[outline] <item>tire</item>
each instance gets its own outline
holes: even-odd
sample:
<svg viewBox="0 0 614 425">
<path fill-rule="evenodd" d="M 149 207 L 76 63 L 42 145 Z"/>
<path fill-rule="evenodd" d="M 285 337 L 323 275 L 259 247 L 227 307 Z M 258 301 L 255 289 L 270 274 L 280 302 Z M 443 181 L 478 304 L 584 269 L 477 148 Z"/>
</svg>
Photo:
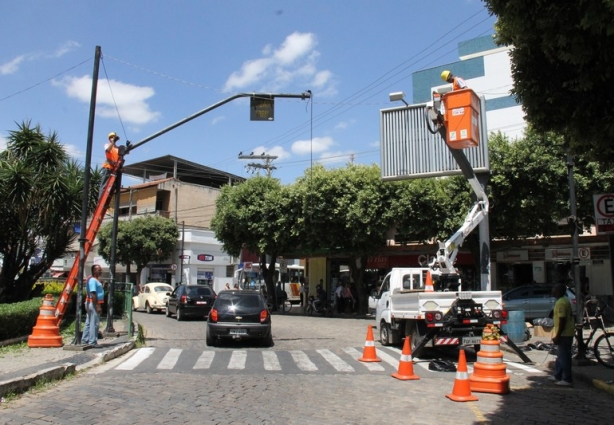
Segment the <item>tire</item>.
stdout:
<svg viewBox="0 0 614 425">
<path fill-rule="evenodd" d="M 268 336 L 262 340 L 261 345 L 261 346 L 266 347 L 272 347 L 273 345 L 273 341 L 272 332 L 270 332 Z"/>
<path fill-rule="evenodd" d="M 382 346 L 387 346 L 391 345 L 390 342 L 390 327 L 386 322 L 382 321 L 379 326 L 380 330 L 380 342 Z"/>
<path fill-rule="evenodd" d="M 146 304 L 146 310 L 147 314 L 152 314 L 153 312 L 153 310 L 148 302 Z"/>
<path fill-rule="evenodd" d="M 326 307 L 326 316 L 330 318 L 333 317 L 334 313 L 334 309 L 333 306 L 330 305 Z"/>
<path fill-rule="evenodd" d="M 177 321 L 181 321 L 185 320 L 184 314 L 182 313 L 180 308 L 178 306 L 177 308 L 176 315 L 176 319 Z"/>
<path fill-rule="evenodd" d="M 215 342 L 215 338 L 213 338 L 210 334 L 208 330 L 207 329 L 206 336 L 206 345 L 208 346 L 212 346 L 212 347 L 216 345 Z"/>
<path fill-rule="evenodd" d="M 165 315 L 170 318 L 171 316 L 171 315 L 168 303 L 166 305 Z"/>
<path fill-rule="evenodd" d="M 310 304 L 307 306 L 306 313 L 307 315 L 312 316 L 313 316 L 313 312 L 314 310 L 312 304 Z"/>
<path fill-rule="evenodd" d="M 594 352 L 595 356 L 599 363 L 606 367 L 610 368 L 614 368 L 614 333 L 607 333 L 598 337 L 594 345 Z"/>
</svg>

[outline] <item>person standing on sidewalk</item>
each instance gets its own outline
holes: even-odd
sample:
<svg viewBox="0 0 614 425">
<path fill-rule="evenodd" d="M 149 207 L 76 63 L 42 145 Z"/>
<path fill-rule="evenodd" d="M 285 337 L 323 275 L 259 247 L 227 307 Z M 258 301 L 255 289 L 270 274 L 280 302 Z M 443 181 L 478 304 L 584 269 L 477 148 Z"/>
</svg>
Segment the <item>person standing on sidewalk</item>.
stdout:
<svg viewBox="0 0 614 425">
<path fill-rule="evenodd" d="M 104 290 L 99 278 L 102 273 L 102 267 L 99 265 L 93 265 L 91 269 L 92 275 L 87 279 L 86 286 L 86 291 L 87 295 L 86 300 L 86 320 L 82 336 L 81 343 L 88 346 L 97 347 L 98 332 L 99 328 L 100 316 L 102 312 L 102 305 L 104 301 Z"/>
<path fill-rule="evenodd" d="M 548 378 L 557 385 L 562 386 L 573 386 L 572 373 L 572 346 L 575 330 L 570 301 L 566 296 L 566 287 L 562 284 L 556 284 L 552 291 L 552 295 L 557 299 L 554 308 L 554 335 L 552 339 L 553 343 L 557 345 L 557 349 L 554 375 Z"/>
</svg>

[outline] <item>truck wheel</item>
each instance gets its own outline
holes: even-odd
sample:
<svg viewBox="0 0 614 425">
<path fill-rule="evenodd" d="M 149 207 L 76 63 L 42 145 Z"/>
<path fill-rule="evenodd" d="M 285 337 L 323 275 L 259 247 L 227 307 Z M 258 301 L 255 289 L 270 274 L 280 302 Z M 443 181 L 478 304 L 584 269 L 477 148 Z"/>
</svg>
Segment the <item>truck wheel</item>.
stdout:
<svg viewBox="0 0 614 425">
<path fill-rule="evenodd" d="M 380 325 L 380 343 L 384 346 L 389 346 L 390 344 L 390 326 L 386 322 L 382 322 Z"/>
</svg>

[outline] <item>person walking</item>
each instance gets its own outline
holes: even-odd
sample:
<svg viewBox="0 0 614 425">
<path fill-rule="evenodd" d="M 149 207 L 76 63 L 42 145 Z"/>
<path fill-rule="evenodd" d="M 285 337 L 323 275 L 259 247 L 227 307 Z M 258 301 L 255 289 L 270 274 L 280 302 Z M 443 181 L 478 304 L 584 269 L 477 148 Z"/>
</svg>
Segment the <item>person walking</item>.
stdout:
<svg viewBox="0 0 614 425">
<path fill-rule="evenodd" d="M 342 282 L 338 282 L 335 291 L 335 302 L 337 309 L 337 313 L 341 314 L 342 313 L 344 312 L 343 295 L 343 290 L 344 290 Z"/>
<path fill-rule="evenodd" d="M 98 334 L 100 318 L 102 311 L 102 305 L 104 301 L 104 290 L 99 278 L 102 273 L 102 267 L 99 265 L 93 265 L 91 269 L 91 276 L 87 279 L 86 286 L 86 319 L 82 336 L 81 343 L 84 345 L 92 347 L 97 347 Z"/>
<path fill-rule="evenodd" d="M 465 82 L 463 78 L 455 76 L 448 70 L 444 70 L 441 74 L 441 76 L 442 80 L 453 85 L 453 91 L 459 90 L 467 88 L 467 84 Z"/>
<path fill-rule="evenodd" d="M 573 386 L 572 373 L 572 346 L 575 328 L 572 313 L 570 300 L 566 296 L 566 288 L 564 284 L 556 284 L 552 290 L 552 294 L 556 299 L 554 307 L 554 334 L 552 341 L 557 347 L 554 375 L 548 378 L 556 384 L 554 385 L 565 386 Z"/>
</svg>

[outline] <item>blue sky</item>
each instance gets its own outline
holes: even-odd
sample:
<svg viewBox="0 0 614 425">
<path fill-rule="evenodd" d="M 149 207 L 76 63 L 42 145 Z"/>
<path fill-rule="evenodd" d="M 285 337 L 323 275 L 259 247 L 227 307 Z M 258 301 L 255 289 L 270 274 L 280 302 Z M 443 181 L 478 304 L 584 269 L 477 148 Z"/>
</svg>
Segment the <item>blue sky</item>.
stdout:
<svg viewBox="0 0 614 425">
<path fill-rule="evenodd" d="M 121 141 L 137 142 L 197 112 L 238 93 L 300 93 L 311 89 L 313 100 L 276 99 L 274 122 L 253 122 L 249 120 L 249 99 L 234 100 L 133 150 L 126 158 L 127 164 L 169 154 L 244 177 L 252 176 L 244 168 L 248 161 L 238 159 L 239 153 L 276 155 L 274 176 L 290 184 L 314 163 L 320 162 L 334 168 L 350 162 L 369 164 L 379 162 L 379 109 L 393 106 L 388 99 L 389 92 L 404 91 L 411 100 L 411 73 L 458 60 L 457 43 L 493 32 L 493 21 L 480 0 L 301 0 L 148 1 L 4 0 L 0 4 L 3 21 L 0 31 L 0 149 L 5 149 L 7 134 L 25 120 L 40 125 L 45 133 L 56 132 L 70 154 L 83 163 L 85 159 L 95 46 L 102 48 L 95 122 L 92 165 L 100 165 L 104 159 L 103 145 L 110 130 L 119 133 Z"/>
</svg>

